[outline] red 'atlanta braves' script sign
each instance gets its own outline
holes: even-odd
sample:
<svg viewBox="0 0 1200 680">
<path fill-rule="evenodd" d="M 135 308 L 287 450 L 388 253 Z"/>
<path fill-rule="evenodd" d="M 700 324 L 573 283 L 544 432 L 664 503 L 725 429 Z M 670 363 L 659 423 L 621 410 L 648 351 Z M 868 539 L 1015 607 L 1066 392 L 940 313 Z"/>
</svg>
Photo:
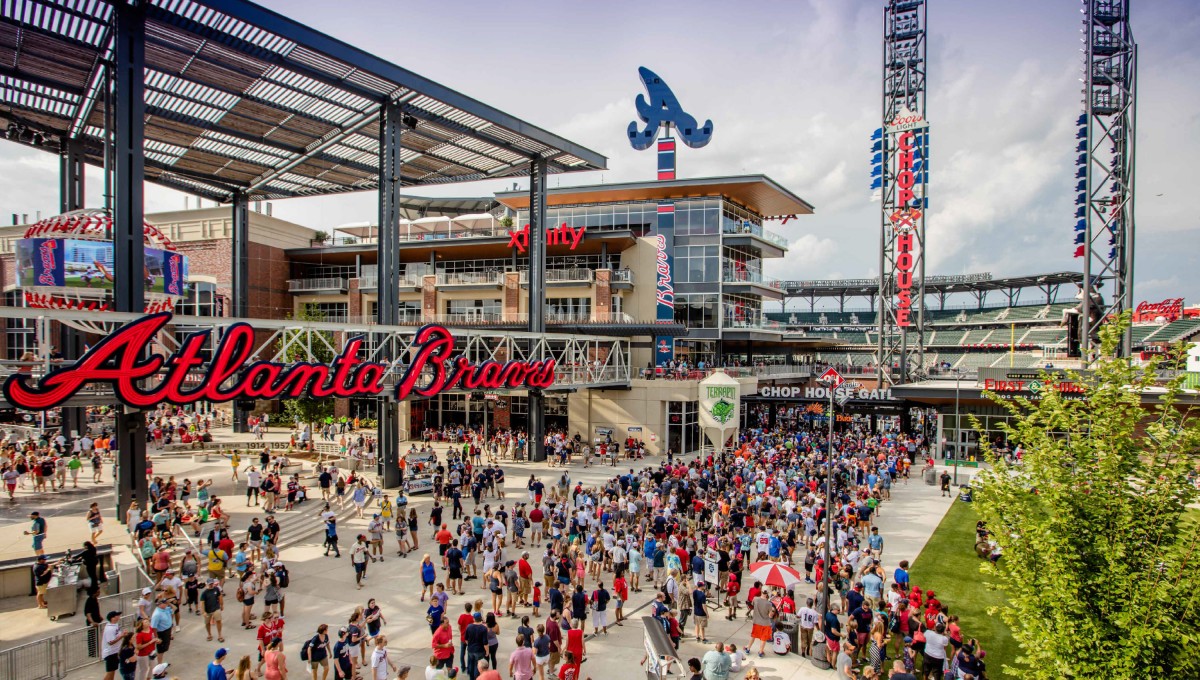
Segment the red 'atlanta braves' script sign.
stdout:
<svg viewBox="0 0 1200 680">
<path fill-rule="evenodd" d="M 379 396 L 382 392 L 386 364 L 360 361 L 357 356 L 363 340 L 353 337 L 331 364 L 256 362 L 247 364 L 255 346 L 253 327 L 242 322 L 230 326 L 207 365 L 200 356 L 209 331 L 190 334 L 176 352 L 165 357 L 146 353 L 157 333 L 170 321 L 171 313 L 149 315 L 125 325 L 94 346 L 77 362 L 49 373 L 35 384 L 30 375 L 10 375 L 2 389 L 12 405 L 29 410 L 47 410 L 63 403 L 89 384 L 110 384 L 118 400 L 133 408 L 148 408 L 163 402 L 185 405 L 200 401 L 223 402 L 239 399 L 269 399 Z M 409 364 L 395 388 L 395 398 L 429 397 L 450 389 L 548 388 L 555 382 L 555 360 L 498 362 L 489 360 L 473 365 L 462 355 L 454 355 L 455 339 L 445 327 L 431 325 L 420 328 L 414 337 Z"/>
</svg>

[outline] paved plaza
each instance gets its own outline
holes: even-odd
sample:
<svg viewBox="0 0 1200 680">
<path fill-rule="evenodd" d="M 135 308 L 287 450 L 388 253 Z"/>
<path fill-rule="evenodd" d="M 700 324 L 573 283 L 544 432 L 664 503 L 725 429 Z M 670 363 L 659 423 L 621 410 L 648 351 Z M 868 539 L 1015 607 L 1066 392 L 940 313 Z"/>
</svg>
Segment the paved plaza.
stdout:
<svg viewBox="0 0 1200 680">
<path fill-rule="evenodd" d="M 322 622 L 334 630 L 371 597 L 376 598 L 388 623 L 384 627 L 393 659 L 423 672 L 429 656 L 430 633 L 425 620 L 425 604 L 420 602 L 419 558 L 433 543 L 426 521 L 433 498 L 424 494 L 409 498 L 421 518 L 420 548 L 407 558 L 396 557 L 393 536 L 385 534 L 385 561 L 370 565 L 365 588 L 356 590 L 347 548 L 355 535 L 366 530 L 367 520 L 354 518 L 352 508 L 342 512 L 341 540 L 344 558 L 323 557 L 319 500 L 311 500 L 293 511 L 276 513 L 283 527 L 281 556 L 292 572 L 286 607 L 284 646 L 293 676 L 303 669 L 298 650 Z M 883 505 L 876 522 L 885 539 L 884 566 L 889 574 L 901 559 L 914 560 L 952 501 L 914 477 L 911 481 L 893 486 L 891 500 Z M 15 518 L 40 505 L 48 509 L 50 528 L 49 550 L 78 546 L 88 535 L 83 513 L 91 498 L 103 498 L 89 481 L 90 491 L 47 496 L 45 504 L 25 493 L 6 508 L 0 536 L 4 559 L 30 554 L 27 537 L 20 535 L 26 523 Z M 594 678 L 620 677 L 642 658 L 643 640 L 640 616 L 646 615 L 655 591 L 646 587 L 626 604 L 627 625 L 611 628 L 609 636 L 590 636 L 585 674 Z M 215 457 L 209 463 L 195 462 L 190 455 L 156 455 L 154 462 L 155 476 L 215 480 L 216 496 L 224 496 L 235 538 L 261 510 L 245 506 L 244 485 L 231 482 L 229 460 Z M 15 644 L 82 626 L 82 613 L 52 623 L 28 600 L 9 600 L 0 615 L 0 627 L 21 632 L 7 637 Z M 200 617 L 185 615 L 168 657 L 181 678 L 198 677 L 219 644 L 206 642 Z M 768 656 L 752 660 L 765 678 L 784 680 L 833 676 L 832 671 L 819 670 L 797 655 Z M 525 484 L 532 473 L 549 482 L 563 472 L 538 463 L 505 463 L 507 504 L 526 498 Z M 226 645 L 233 661 L 255 650 L 255 631 L 236 627 L 235 603 L 227 592 L 226 617 Z M 743 646 L 749 642 L 750 624 L 743 616 L 733 622 L 725 621 L 723 609 L 710 616 L 709 638 Z M 615 473 L 613 467 L 570 465 L 570 478 L 591 485 L 603 483 Z M 462 603 L 485 597 L 481 581 L 467 581 L 468 596 L 451 596 L 447 611 L 452 620 L 462 611 Z M 132 564 L 123 528 L 109 520 L 103 540 L 120 546 L 119 563 Z M 511 652 L 516 620 L 502 619 L 500 658 Z M 710 647 L 686 637 L 680 648 L 681 658 L 701 657 Z M 99 664 L 68 675 L 72 678 L 97 678 Z M 220 432 L 218 440 L 251 442 L 245 437 Z M 797 593 L 811 593 L 815 587 L 802 584 Z M 443 458 L 448 444 L 435 446 Z M 468 514 L 473 508 L 468 497 L 463 501 Z M 960 469 L 960 479 L 968 479 L 969 471 Z M 541 550 L 534 550 L 532 562 L 536 563 Z M 484 499 L 495 508 L 500 500 Z M 101 485 L 106 494 L 112 490 L 108 483 Z M 111 494 L 103 499 L 111 506 Z"/>
</svg>

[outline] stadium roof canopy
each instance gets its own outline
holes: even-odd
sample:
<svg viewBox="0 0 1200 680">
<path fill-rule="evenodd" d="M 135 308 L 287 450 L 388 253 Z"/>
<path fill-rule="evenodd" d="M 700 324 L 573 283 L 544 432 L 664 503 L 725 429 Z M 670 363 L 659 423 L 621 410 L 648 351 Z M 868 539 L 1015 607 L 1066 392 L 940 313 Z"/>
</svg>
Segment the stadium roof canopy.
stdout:
<svg viewBox="0 0 1200 680">
<path fill-rule="evenodd" d="M 944 294 L 989 291 L 1007 291 L 1024 288 L 1041 288 L 1069 283 L 1082 284 L 1083 274 L 1076 272 L 1056 272 L 1036 275 L 995 278 L 989 273 L 933 276 L 925 277 L 925 289 L 927 294 Z M 812 280 L 804 281 L 782 281 L 780 285 L 787 297 L 847 297 L 878 295 L 879 283 L 877 279 Z"/>
<path fill-rule="evenodd" d="M 765 175 L 748 175 L 700 178 L 550 188 L 547 192 L 547 205 L 551 206 L 633 201 L 681 200 L 691 198 L 722 196 L 729 199 L 767 219 L 778 219 L 813 213 L 813 206 Z M 529 196 L 527 191 L 512 192 L 498 192 L 496 196 L 499 202 L 513 209 L 528 209 Z"/>
<path fill-rule="evenodd" d="M 240 191 L 255 199 L 308 196 L 377 189 L 379 160 L 379 115 L 385 100 L 400 103 L 404 117 L 402 185 L 414 186 L 528 175 L 531 160 L 546 159 L 549 173 L 606 168 L 603 156 L 279 14 L 244 0 L 145 0 L 145 173 L 148 181 L 224 202 Z M 87 163 L 103 166 L 107 110 L 105 85 L 114 56 L 114 7 L 127 0 L 14 0 L 0 3 L 0 123 L 9 139 L 57 152 L 65 139 L 82 140 Z"/>
</svg>

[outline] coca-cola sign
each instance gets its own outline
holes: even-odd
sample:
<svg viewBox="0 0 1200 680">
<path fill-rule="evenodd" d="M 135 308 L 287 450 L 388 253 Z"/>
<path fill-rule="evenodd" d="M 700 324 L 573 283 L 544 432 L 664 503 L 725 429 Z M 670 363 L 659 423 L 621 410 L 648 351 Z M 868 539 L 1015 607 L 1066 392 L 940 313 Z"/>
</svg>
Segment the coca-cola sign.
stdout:
<svg viewBox="0 0 1200 680">
<path fill-rule="evenodd" d="M 38 380 L 28 374 L 12 374 L 2 387 L 9 402 L 20 409 L 43 410 L 61 405 L 89 385 L 111 385 L 118 401 L 134 408 L 149 408 L 161 403 L 187 405 L 201 401 L 224 402 L 240 399 L 341 398 L 380 396 L 388 364 L 358 360 L 362 338 L 351 338 L 330 364 L 251 361 L 254 350 L 254 329 L 247 323 L 235 323 L 228 328 L 208 363 L 201 358 L 210 331 L 189 334 L 176 352 L 166 355 L 149 353 L 156 335 L 171 321 L 172 313 L 159 313 L 130 322 L 90 348 L 78 361 L 53 371 Z M 455 350 L 455 337 L 443 326 L 427 325 L 416 331 L 405 368 L 395 387 L 394 398 L 429 397 L 451 389 L 478 390 L 549 387 L 555 382 L 555 360 L 497 362 L 489 360 L 474 364 Z"/>
<path fill-rule="evenodd" d="M 1184 298 L 1174 298 L 1155 303 L 1144 301 L 1138 304 L 1136 308 L 1134 321 L 1152 321 L 1159 317 L 1163 317 L 1167 321 L 1179 320 L 1183 314 Z"/>
</svg>

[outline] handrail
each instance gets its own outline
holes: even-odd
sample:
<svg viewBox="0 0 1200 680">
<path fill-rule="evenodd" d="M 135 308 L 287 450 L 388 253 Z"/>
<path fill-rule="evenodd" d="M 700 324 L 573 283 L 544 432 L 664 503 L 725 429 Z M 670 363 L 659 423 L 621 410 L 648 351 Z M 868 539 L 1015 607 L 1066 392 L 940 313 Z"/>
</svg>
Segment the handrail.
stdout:
<svg viewBox="0 0 1200 680">
<path fill-rule="evenodd" d="M 784 237 L 768 230 L 759 225 L 752 223 L 723 223 L 722 228 L 722 234 L 737 236 L 741 235 L 758 237 L 768 241 L 775 245 L 786 249 L 789 245 L 788 240 Z"/>
<path fill-rule="evenodd" d="M 318 290 L 341 290 L 347 288 L 348 282 L 346 278 L 340 277 L 324 277 L 320 278 L 312 278 L 288 279 L 289 292 L 317 291 Z"/>
<path fill-rule="evenodd" d="M 492 272 L 484 271 L 482 272 L 441 272 L 436 275 L 436 284 L 440 286 L 463 285 L 502 285 L 504 272 L 496 271 Z"/>
<path fill-rule="evenodd" d="M 618 282 L 631 284 L 635 283 L 634 271 L 630 269 L 615 269 L 611 271 L 610 278 L 610 282 Z"/>
</svg>

